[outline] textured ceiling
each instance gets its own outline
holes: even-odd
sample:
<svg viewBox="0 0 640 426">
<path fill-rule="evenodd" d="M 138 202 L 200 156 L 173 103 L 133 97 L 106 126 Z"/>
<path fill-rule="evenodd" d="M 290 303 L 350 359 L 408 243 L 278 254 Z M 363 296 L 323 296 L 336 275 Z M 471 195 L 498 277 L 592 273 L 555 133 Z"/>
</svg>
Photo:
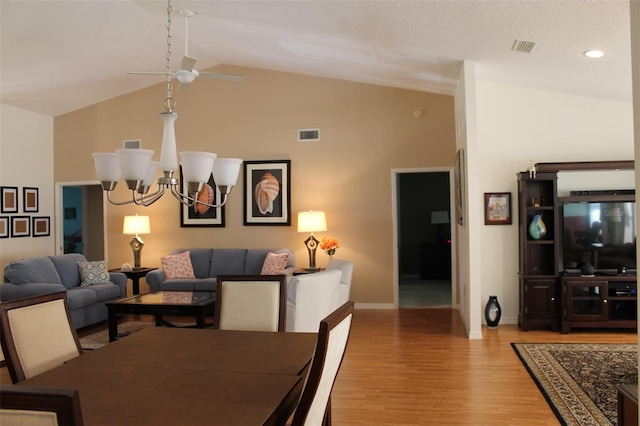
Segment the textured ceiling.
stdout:
<svg viewBox="0 0 640 426">
<path fill-rule="evenodd" d="M 492 1 L 468 0 L 400 1 L 173 1 L 173 71 L 177 68 L 184 53 L 185 22 L 178 10 L 187 8 L 199 13 L 189 20 L 189 55 L 198 58 L 197 69 L 202 70 L 220 64 L 235 65 L 306 74 L 453 95 L 462 60 L 476 62 L 478 77 L 488 80 L 574 94 L 631 102 L 631 62 L 628 0 L 577 1 L 510 0 Z M 54 116 L 163 81 L 163 76 L 131 76 L 127 71 L 164 71 L 166 48 L 166 1 L 112 1 L 0 0 L 0 99 L 3 103 Z M 530 53 L 511 51 L 515 39 L 535 42 L 537 47 Z M 607 56 L 597 61 L 582 56 L 583 51 L 594 48 L 605 50 Z M 202 78 L 193 83 L 194 87 L 209 83 Z"/>
</svg>

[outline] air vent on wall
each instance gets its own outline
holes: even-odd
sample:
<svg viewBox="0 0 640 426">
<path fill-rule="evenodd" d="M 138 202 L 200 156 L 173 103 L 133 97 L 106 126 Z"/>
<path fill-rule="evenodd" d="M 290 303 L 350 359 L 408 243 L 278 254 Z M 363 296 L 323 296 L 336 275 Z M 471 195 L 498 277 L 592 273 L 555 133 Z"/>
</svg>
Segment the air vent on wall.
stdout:
<svg viewBox="0 0 640 426">
<path fill-rule="evenodd" d="M 520 40 L 516 39 L 513 44 L 511 50 L 514 51 L 522 52 L 527 53 L 531 53 L 537 44 L 535 42 L 527 41 Z"/>
<path fill-rule="evenodd" d="M 123 140 L 123 148 L 126 149 L 140 149 L 141 147 L 141 139 L 137 139 L 135 140 Z"/>
<path fill-rule="evenodd" d="M 299 129 L 298 132 L 298 141 L 300 142 L 319 141 L 319 129 Z"/>
</svg>

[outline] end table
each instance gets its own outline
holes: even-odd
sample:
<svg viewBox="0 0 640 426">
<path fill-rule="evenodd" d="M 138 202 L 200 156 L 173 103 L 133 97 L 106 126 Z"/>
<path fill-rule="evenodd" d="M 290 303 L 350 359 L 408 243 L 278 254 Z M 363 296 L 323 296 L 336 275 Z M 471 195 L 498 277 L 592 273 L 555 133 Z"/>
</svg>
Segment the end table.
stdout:
<svg viewBox="0 0 640 426">
<path fill-rule="evenodd" d="M 109 272 L 120 272 L 126 274 L 127 278 L 132 280 L 132 292 L 135 296 L 140 294 L 139 286 L 139 282 L 140 278 L 145 277 L 147 273 L 158 268 L 152 267 L 153 268 L 143 267 L 138 268 L 134 268 L 130 271 L 124 271 L 118 268 L 116 269 L 110 269 Z M 125 294 L 126 297 L 126 291 Z"/>
</svg>

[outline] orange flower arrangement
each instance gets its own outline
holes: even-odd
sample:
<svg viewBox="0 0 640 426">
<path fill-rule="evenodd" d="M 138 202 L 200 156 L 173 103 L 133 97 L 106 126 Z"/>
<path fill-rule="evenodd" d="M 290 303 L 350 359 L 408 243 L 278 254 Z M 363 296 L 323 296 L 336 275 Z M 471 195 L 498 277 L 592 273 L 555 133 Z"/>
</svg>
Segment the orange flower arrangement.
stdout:
<svg viewBox="0 0 640 426">
<path fill-rule="evenodd" d="M 333 256 L 338 248 L 340 248 L 339 242 L 336 239 L 332 238 L 322 237 L 321 240 L 320 245 L 319 247 L 326 252 L 329 256 Z"/>
</svg>

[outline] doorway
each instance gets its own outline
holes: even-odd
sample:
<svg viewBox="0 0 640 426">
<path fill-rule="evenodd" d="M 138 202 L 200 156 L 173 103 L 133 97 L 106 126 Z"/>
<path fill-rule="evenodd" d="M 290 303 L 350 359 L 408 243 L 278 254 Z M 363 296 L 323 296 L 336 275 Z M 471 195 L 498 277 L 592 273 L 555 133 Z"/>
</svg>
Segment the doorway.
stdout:
<svg viewBox="0 0 640 426">
<path fill-rule="evenodd" d="M 396 245 L 396 268 L 394 272 L 396 285 L 396 308 L 418 308 L 453 307 L 452 234 L 452 169 L 431 168 L 429 169 L 403 169 L 394 171 L 394 186 L 395 190 L 394 203 L 394 229 Z"/>
<path fill-rule="evenodd" d="M 56 228 L 56 235 L 57 241 L 55 254 L 78 253 L 82 254 L 90 261 L 105 260 L 107 251 L 105 235 L 106 235 L 106 202 L 101 184 L 92 182 L 68 182 L 56 184 L 56 204 L 58 210 Z"/>
</svg>

